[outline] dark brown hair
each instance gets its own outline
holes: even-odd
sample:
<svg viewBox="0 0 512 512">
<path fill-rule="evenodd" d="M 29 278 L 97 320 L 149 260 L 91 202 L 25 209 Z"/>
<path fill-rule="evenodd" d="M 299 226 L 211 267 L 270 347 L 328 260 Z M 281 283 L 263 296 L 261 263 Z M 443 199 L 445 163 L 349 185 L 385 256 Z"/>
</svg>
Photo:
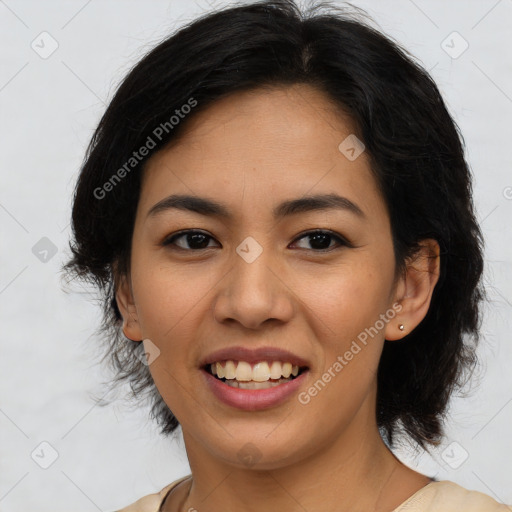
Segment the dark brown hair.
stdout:
<svg viewBox="0 0 512 512">
<path fill-rule="evenodd" d="M 373 172 L 389 210 L 397 269 L 400 273 L 422 239 L 435 238 L 441 247 L 441 272 L 427 315 L 420 324 L 399 343 L 386 342 L 378 370 L 377 422 L 383 436 L 392 445 L 397 433 L 404 433 L 424 447 L 441 442 L 444 415 L 454 388 L 461 387 L 467 370 L 472 370 L 476 362 L 475 349 L 478 338 L 480 302 L 484 297 L 480 280 L 483 268 L 482 235 L 475 218 L 470 171 L 464 157 L 462 137 L 431 77 L 403 48 L 369 24 L 360 10 L 318 5 L 303 14 L 292 0 L 273 0 L 229 8 L 203 16 L 161 42 L 136 64 L 117 90 L 90 142 L 76 187 L 72 215 L 73 240 L 70 244 L 72 259 L 63 267 L 67 275 L 86 279 L 98 287 L 102 300 L 104 316 L 100 332 L 105 343 L 105 355 L 115 372 L 113 383 L 128 382 L 135 396 L 149 395 L 153 417 L 158 421 L 163 434 L 171 434 L 179 424 L 156 389 L 148 369 L 138 357 L 142 344 L 125 338 L 121 330 L 121 317 L 114 296 L 114 264 L 118 275 L 129 274 L 131 241 L 144 164 L 155 152 L 178 137 L 188 120 L 217 100 L 237 91 L 301 83 L 315 86 L 352 117 L 370 158 Z M 117 181 L 112 181 L 133 155 L 150 137 L 155 147 Z M 169 119 L 193 98 L 196 104 L 175 126 Z M 105 194 L 97 192 L 108 182 L 114 183 Z M 166 126 L 159 138 L 154 135 L 157 126 Z"/>
</svg>

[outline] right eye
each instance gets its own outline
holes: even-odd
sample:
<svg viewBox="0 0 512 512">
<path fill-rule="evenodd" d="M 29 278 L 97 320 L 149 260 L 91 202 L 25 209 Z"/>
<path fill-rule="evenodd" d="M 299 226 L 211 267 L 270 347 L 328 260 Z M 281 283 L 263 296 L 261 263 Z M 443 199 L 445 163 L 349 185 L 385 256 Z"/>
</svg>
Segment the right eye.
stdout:
<svg viewBox="0 0 512 512">
<path fill-rule="evenodd" d="M 182 250 L 193 250 L 195 251 L 210 248 L 208 245 L 209 241 L 215 239 L 205 233 L 195 230 L 187 230 L 172 235 L 166 238 L 162 243 L 163 246 L 168 246 L 173 245 Z M 178 239 L 182 242 L 177 243 Z"/>
</svg>

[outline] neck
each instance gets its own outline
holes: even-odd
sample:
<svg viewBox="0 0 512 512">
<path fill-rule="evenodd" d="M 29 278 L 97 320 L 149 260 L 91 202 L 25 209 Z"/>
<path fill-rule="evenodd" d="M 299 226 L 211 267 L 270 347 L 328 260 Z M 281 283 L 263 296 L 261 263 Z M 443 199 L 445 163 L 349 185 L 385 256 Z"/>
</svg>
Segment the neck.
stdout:
<svg viewBox="0 0 512 512">
<path fill-rule="evenodd" d="M 242 469 L 210 457 L 184 431 L 184 436 L 193 477 L 186 494 L 182 495 L 180 510 L 198 510 L 202 512 L 211 512 L 221 510 L 242 510 L 246 512 L 259 512 L 263 509 L 276 510 L 319 512 L 369 512 L 391 512 L 417 491 L 429 483 L 430 479 L 403 465 L 384 444 L 376 427 L 363 435 L 354 428 L 350 428 L 332 444 L 310 456 L 285 466 L 266 470 Z"/>
</svg>

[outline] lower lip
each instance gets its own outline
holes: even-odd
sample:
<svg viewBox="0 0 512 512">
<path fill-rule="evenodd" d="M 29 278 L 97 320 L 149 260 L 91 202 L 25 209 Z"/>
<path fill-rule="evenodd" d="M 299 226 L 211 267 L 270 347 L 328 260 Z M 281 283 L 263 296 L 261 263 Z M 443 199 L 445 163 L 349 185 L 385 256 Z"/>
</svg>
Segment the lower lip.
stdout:
<svg viewBox="0 0 512 512">
<path fill-rule="evenodd" d="M 218 399 L 229 406 L 248 411 L 255 411 L 274 407 L 283 403 L 295 393 L 305 381 L 307 370 L 302 373 L 291 381 L 272 387 L 264 389 L 246 389 L 234 388 L 226 384 L 212 375 L 202 368 L 202 372 L 210 389 Z"/>
</svg>

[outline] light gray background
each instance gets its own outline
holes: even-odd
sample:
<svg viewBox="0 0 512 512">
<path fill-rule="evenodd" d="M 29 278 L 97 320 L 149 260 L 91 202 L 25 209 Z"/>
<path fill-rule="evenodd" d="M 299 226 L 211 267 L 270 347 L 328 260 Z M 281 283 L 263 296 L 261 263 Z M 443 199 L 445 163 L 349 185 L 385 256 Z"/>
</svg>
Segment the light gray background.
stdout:
<svg viewBox="0 0 512 512">
<path fill-rule="evenodd" d="M 57 272 L 67 256 L 71 195 L 85 147 L 117 84 L 140 56 L 176 27 L 211 8 L 206 1 L 34 1 L 0 0 L 0 37 L 1 41 L 0 96 L 1 185 L 0 194 L 1 249 L 0 266 L 1 357 L 0 362 L 0 511 L 111 511 L 159 489 L 189 471 L 183 444 L 161 438 L 147 419 L 147 410 L 129 410 L 120 403 L 103 408 L 94 405 L 90 395 L 109 374 L 94 365 L 98 345 L 92 335 L 99 322 L 99 310 L 85 290 L 63 293 Z M 486 312 L 481 349 L 482 371 L 471 383 L 472 397 L 464 400 L 455 398 L 451 406 L 447 439 L 431 458 L 405 446 L 395 452 L 405 462 L 423 472 L 482 492 L 512 504 L 512 371 L 512 345 L 510 338 L 512 298 L 512 237 L 509 223 L 512 212 L 511 138 L 512 88 L 511 46 L 512 0 L 434 1 L 430 0 L 353 1 L 371 14 L 385 32 L 404 44 L 432 73 L 464 135 L 469 162 L 475 174 L 475 200 L 486 239 L 486 287 L 492 301 Z M 46 30 L 59 45 L 53 54 L 44 59 L 31 46 L 32 42 L 40 53 L 51 49 L 52 40 L 42 32 Z M 40 442 L 48 441 L 59 456 L 47 470 L 37 465 L 51 462 L 52 449 Z M 469 48 L 458 56 L 466 40 Z"/>
</svg>

